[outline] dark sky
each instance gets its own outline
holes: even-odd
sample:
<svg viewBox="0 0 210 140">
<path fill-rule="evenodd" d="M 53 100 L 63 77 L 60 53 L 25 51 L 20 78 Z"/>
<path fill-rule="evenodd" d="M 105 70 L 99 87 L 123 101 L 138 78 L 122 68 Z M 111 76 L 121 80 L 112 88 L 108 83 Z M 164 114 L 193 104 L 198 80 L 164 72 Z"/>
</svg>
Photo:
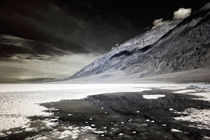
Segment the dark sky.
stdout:
<svg viewBox="0 0 210 140">
<path fill-rule="evenodd" d="M 135 36 L 152 27 L 152 22 L 156 19 L 163 18 L 166 20 L 172 20 L 173 16 L 173 12 L 181 8 L 192 8 L 192 11 L 196 11 L 205 4 L 208 0 L 153 0 L 155 1 L 147 0 L 0 0 L 0 82 L 16 81 L 20 80 L 50 78 L 57 78 L 69 76 L 76 72 L 83 67 L 87 65 L 100 56 L 112 49 L 117 43 L 121 43 Z"/>
<path fill-rule="evenodd" d="M 166 1 L 160 0 L 156 1 L 146 0 L 142 1 L 138 0 L 0 0 L 0 32 L 3 33 L 14 35 L 25 38 L 52 44 L 60 49 L 75 52 L 97 52 L 101 53 L 109 51 L 114 45 L 114 44 L 122 42 L 144 31 L 147 27 L 151 27 L 153 19 L 162 18 L 172 18 L 174 11 L 181 7 L 192 8 L 193 11 L 199 9 L 208 0 L 170 0 Z M 50 52 L 53 50 L 46 49 Z M 42 50 L 38 50 L 39 54 Z M 44 53 L 48 53 L 47 52 L 43 50 Z"/>
</svg>

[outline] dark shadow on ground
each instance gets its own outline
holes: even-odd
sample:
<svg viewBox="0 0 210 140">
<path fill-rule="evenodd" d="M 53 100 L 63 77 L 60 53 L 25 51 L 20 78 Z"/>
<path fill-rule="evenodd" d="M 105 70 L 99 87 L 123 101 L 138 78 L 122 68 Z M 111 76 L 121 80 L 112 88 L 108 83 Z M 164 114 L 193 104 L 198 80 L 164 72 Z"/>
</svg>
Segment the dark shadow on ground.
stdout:
<svg viewBox="0 0 210 140">
<path fill-rule="evenodd" d="M 153 90 L 151 91 L 147 91 L 136 93 L 123 93 L 103 94 L 91 96 L 85 99 L 81 100 L 64 100 L 59 102 L 47 103 L 41 105 L 50 108 L 55 108 L 59 110 L 53 110 L 54 118 L 59 118 L 59 126 L 52 129 L 57 129 L 61 126 L 90 126 L 95 128 L 98 130 L 104 131 L 104 134 L 96 134 L 92 133 L 91 135 L 94 135 L 96 139 L 105 140 L 109 140 L 111 139 L 116 140 L 120 139 L 137 140 L 137 139 L 146 140 L 200 140 L 204 138 L 204 136 L 210 136 L 210 130 L 204 129 L 200 129 L 191 127 L 188 125 L 193 125 L 193 123 L 175 120 L 174 117 L 183 116 L 188 115 L 183 113 L 178 114 L 174 112 L 182 112 L 188 108 L 203 109 L 210 109 L 210 103 L 206 101 L 200 100 L 195 100 L 196 96 L 181 94 L 174 94 L 169 91 L 165 90 Z M 21 139 L 30 136 L 48 132 L 52 130 L 46 129 L 39 132 L 30 133 L 26 132 L 10 135 L 4 139 Z M 166 96 L 158 99 L 144 99 L 142 95 L 146 94 L 162 94 Z M 40 117 L 32 117 L 31 120 L 43 119 L 47 119 Z M 179 132 L 175 132 L 171 131 L 173 129 L 179 130 Z M 80 136 L 77 138 L 82 139 L 82 137 Z M 90 125 L 94 124 L 94 126 Z"/>
</svg>

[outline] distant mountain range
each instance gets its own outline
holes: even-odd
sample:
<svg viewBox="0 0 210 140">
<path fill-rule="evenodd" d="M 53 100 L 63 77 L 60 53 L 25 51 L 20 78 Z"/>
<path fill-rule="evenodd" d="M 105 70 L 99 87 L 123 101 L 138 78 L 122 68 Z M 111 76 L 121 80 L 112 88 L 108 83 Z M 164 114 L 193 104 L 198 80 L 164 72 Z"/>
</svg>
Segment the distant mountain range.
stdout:
<svg viewBox="0 0 210 140">
<path fill-rule="evenodd" d="M 94 76 L 98 76 L 102 78 L 122 76 L 120 74 L 121 71 L 124 76 L 134 76 L 139 78 L 177 72 L 207 68 L 210 66 L 210 4 L 208 3 L 200 10 L 193 13 L 188 17 L 183 20 L 175 20 L 165 23 L 165 24 L 150 30 L 140 35 L 121 44 L 117 48 L 113 48 L 110 52 L 99 58 L 76 73 L 69 79 L 75 79 Z M 209 75 L 210 73 L 206 74 Z"/>
</svg>

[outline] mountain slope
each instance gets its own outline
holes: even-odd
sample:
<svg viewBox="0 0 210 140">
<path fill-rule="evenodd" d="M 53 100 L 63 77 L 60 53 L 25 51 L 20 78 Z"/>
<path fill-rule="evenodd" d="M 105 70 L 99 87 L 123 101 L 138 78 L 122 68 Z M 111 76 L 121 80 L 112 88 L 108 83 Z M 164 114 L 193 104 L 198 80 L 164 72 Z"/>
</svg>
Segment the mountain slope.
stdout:
<svg viewBox="0 0 210 140">
<path fill-rule="evenodd" d="M 98 74 L 104 73 L 108 71 L 111 73 L 115 73 L 115 71 L 122 71 L 130 75 L 134 74 L 138 77 L 142 77 L 160 74 L 165 73 L 176 72 L 186 70 L 190 70 L 198 68 L 207 67 L 210 63 L 210 11 L 207 5 L 206 8 L 195 13 L 190 16 L 177 25 L 178 21 L 175 23 L 169 23 L 158 28 L 149 31 L 141 35 L 134 39 L 129 40 L 107 54 L 85 67 L 80 71 L 72 76 L 73 79 L 91 76 Z"/>
</svg>

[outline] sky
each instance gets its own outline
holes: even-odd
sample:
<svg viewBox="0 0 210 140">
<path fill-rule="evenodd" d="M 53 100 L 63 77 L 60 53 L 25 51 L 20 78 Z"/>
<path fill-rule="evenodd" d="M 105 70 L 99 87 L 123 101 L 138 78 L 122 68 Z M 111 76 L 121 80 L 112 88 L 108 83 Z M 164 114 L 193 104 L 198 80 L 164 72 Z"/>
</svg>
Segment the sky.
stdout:
<svg viewBox="0 0 210 140">
<path fill-rule="evenodd" d="M 173 20 L 174 17 L 179 18 L 180 13 L 184 12 L 180 9 L 177 13 L 173 13 L 180 8 L 188 8 L 188 14 L 197 10 L 205 4 L 208 0 L 184 0 L 186 1 L 176 0 L 165 1 L 161 0 L 156 1 L 146 0 L 148 1 L 130 0 L 65 0 L 1 0 L 0 5 L 0 82 L 15 81 L 29 79 L 52 78 L 60 78 L 70 76 L 74 73 L 100 56 L 109 51 L 117 44 L 119 44 L 155 26 L 161 25 L 167 20 Z"/>
</svg>

